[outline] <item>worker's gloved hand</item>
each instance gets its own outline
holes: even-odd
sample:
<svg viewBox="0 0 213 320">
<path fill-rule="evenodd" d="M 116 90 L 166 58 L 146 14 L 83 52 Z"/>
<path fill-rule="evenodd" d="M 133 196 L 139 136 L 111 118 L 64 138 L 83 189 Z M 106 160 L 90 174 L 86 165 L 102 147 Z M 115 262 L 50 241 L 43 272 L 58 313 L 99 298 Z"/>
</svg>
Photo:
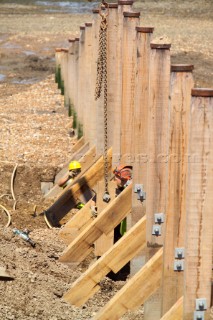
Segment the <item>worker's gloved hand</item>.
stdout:
<svg viewBox="0 0 213 320">
<path fill-rule="evenodd" d="M 98 214 L 97 209 L 97 207 L 95 206 L 91 206 L 91 215 L 96 218 Z"/>
<path fill-rule="evenodd" d="M 82 202 L 78 202 L 80 203 L 77 203 L 76 208 L 80 210 L 82 208 L 85 206 Z"/>
</svg>

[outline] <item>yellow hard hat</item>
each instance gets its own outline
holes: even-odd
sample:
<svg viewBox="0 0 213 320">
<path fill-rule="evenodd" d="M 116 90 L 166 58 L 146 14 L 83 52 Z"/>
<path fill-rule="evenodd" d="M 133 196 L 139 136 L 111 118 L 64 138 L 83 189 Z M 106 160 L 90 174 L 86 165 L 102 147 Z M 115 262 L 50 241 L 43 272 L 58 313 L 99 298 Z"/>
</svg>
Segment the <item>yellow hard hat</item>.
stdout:
<svg viewBox="0 0 213 320">
<path fill-rule="evenodd" d="M 81 169 L 81 164 L 77 161 L 71 161 L 69 164 L 69 170 Z"/>
</svg>

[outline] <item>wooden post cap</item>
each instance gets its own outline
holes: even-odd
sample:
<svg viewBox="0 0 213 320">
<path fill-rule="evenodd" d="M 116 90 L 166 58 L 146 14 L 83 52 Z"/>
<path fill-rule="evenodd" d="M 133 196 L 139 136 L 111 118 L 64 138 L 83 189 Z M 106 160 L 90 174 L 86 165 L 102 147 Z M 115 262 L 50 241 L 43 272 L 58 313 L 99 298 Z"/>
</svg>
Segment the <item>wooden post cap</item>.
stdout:
<svg viewBox="0 0 213 320">
<path fill-rule="evenodd" d="M 119 0 L 118 3 L 118 5 L 133 5 L 134 1 L 132 0 Z"/>
<path fill-rule="evenodd" d="M 153 33 L 154 29 L 154 27 L 142 27 L 138 26 L 137 28 L 136 26 L 136 30 L 137 32 L 146 33 Z"/>
<path fill-rule="evenodd" d="M 171 72 L 192 72 L 194 68 L 194 65 L 188 64 L 174 64 L 172 65 L 171 66 Z"/>
<path fill-rule="evenodd" d="M 151 49 L 161 49 L 162 51 L 162 49 L 166 50 L 170 50 L 171 46 L 171 44 L 159 44 L 151 43 L 150 45 Z"/>
<path fill-rule="evenodd" d="M 118 8 L 118 3 L 110 3 L 108 4 L 109 8 Z"/>
<path fill-rule="evenodd" d="M 85 30 L 85 26 L 80 26 L 80 30 Z"/>
<path fill-rule="evenodd" d="M 94 9 L 91 11 L 95 14 L 98 14 L 99 13 L 99 9 Z"/>
<path fill-rule="evenodd" d="M 191 91 L 191 95 L 193 96 L 200 97 L 213 97 L 213 89 L 209 88 L 193 88 Z"/>
<path fill-rule="evenodd" d="M 61 52 L 61 48 L 55 48 L 55 52 Z"/>
<path fill-rule="evenodd" d="M 123 12 L 123 16 L 125 17 L 134 18 L 139 18 L 140 16 L 140 12 Z"/>
<path fill-rule="evenodd" d="M 85 25 L 87 27 L 91 27 L 92 26 L 92 22 L 86 22 Z"/>
</svg>

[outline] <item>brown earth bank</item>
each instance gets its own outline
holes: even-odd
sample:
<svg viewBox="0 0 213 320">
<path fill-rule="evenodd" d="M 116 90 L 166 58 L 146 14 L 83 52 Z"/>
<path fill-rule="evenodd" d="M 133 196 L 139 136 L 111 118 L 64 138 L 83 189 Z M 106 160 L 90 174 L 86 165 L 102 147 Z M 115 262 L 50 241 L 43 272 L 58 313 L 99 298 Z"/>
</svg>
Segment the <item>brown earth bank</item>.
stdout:
<svg viewBox="0 0 213 320">
<path fill-rule="evenodd" d="M 3 228 L 7 220 L 2 209 L 0 209 L 0 266 L 6 267 L 15 280 L 6 282 L 0 280 L 0 319 L 49 319 L 53 320 L 68 319 L 89 319 L 123 286 L 125 282 L 114 282 L 106 277 L 102 282 L 100 291 L 81 308 L 72 307 L 61 298 L 71 285 L 95 259 L 92 255 L 78 266 L 68 266 L 58 262 L 58 258 L 65 248 L 65 244 L 59 240 L 58 229 L 48 229 L 42 216 L 34 217 L 35 205 L 38 212 L 42 212 L 51 202 L 44 201 L 41 189 L 41 182 L 53 182 L 56 175 L 72 155 L 72 147 L 76 142 L 76 138 L 72 136 L 72 119 L 68 117 L 60 92 L 54 82 L 54 72 L 55 66 L 54 53 L 55 47 L 68 47 L 67 39 L 79 34 L 79 25 L 92 20 L 92 15 L 88 12 L 74 14 L 61 9 L 57 12 L 49 10 L 33 1 L 14 1 L 0 1 L 0 118 L 1 124 L 0 147 L 0 204 L 4 205 L 11 212 L 12 222 L 10 228 Z M 213 53 L 212 46 L 213 40 L 212 1 L 175 1 L 171 0 L 157 1 L 146 0 L 134 3 L 135 10 L 141 10 L 141 26 L 155 26 L 154 38 L 163 37 L 171 41 L 172 63 L 189 63 L 195 66 L 194 75 L 196 87 L 213 87 Z M 36 244 L 35 249 L 11 232 L 14 227 L 22 230 L 26 228 L 30 230 L 30 236 Z M 138 310 L 127 314 L 121 319 L 143 319 L 143 307 Z M 52 1 L 52 6 L 47 8 L 54 10 L 56 1 Z M 14 187 L 15 200 L 12 194 L 11 182 Z"/>
</svg>

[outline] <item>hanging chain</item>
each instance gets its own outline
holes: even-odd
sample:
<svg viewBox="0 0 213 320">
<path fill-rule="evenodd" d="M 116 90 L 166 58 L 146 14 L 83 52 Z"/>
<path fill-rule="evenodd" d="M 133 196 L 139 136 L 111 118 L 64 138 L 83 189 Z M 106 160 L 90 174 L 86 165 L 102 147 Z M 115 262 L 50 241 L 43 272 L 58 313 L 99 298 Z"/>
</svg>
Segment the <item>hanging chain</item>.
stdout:
<svg viewBox="0 0 213 320">
<path fill-rule="evenodd" d="M 108 197 L 109 193 L 108 188 L 108 159 L 107 155 L 108 147 L 108 143 L 107 120 L 107 20 L 108 12 L 106 13 L 102 13 L 100 8 L 100 15 L 102 19 L 100 24 L 99 37 L 99 47 L 97 65 L 97 77 L 96 81 L 95 100 L 96 100 L 101 97 L 102 88 L 103 86 L 104 92 L 104 156 L 104 170 L 105 190 L 105 194 L 103 198 L 104 201 L 108 202 L 110 201 L 110 197 Z M 108 7 L 108 4 L 106 2 L 102 2 L 102 7 L 104 4 L 104 7 Z"/>
</svg>

